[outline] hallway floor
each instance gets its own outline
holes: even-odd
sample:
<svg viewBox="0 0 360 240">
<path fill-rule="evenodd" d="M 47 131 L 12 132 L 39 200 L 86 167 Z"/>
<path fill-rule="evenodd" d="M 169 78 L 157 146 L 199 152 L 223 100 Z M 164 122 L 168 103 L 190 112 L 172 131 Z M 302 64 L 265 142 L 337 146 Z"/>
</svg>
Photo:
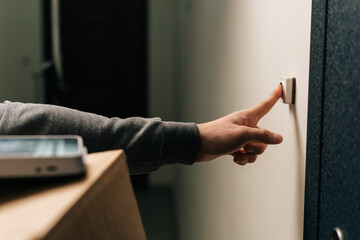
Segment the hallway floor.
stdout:
<svg viewBox="0 0 360 240">
<path fill-rule="evenodd" d="M 175 208 L 174 204 L 172 188 L 164 186 L 160 187 L 150 187 L 147 189 L 134 189 L 136 198 L 137 198 L 139 208 L 146 234 L 148 240 L 178 240 L 176 225 Z"/>
</svg>

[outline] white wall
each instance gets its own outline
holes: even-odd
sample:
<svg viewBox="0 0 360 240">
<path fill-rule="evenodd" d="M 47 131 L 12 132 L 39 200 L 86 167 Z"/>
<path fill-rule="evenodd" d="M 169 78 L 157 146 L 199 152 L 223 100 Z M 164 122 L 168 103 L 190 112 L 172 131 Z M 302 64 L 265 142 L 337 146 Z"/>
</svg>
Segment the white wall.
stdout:
<svg viewBox="0 0 360 240">
<path fill-rule="evenodd" d="M 39 72 L 42 59 L 42 43 L 41 20 L 41 0 L 0 0 L 0 101 L 9 100 L 13 101 L 34 102 L 43 102 L 44 98 L 43 80 L 37 76 L 36 72 Z"/>
<path fill-rule="evenodd" d="M 285 139 L 281 145 L 268 147 L 267 151 L 253 164 L 244 167 L 234 164 L 230 157 L 223 157 L 211 163 L 196 164 L 190 167 L 180 165 L 178 172 L 177 197 L 180 239 L 192 240 L 275 239 L 302 239 L 304 186 L 305 180 L 305 158 L 307 115 L 307 103 L 310 39 L 311 0 L 177 0 L 181 26 L 179 30 L 180 44 L 179 48 L 181 80 L 178 88 L 180 99 L 180 120 L 202 122 L 215 119 L 233 111 L 246 108 L 265 98 L 278 83 L 281 75 L 295 76 L 297 80 L 296 104 L 292 106 L 286 105 L 279 101 L 270 113 L 260 122 L 260 126 L 282 134 Z"/>
</svg>

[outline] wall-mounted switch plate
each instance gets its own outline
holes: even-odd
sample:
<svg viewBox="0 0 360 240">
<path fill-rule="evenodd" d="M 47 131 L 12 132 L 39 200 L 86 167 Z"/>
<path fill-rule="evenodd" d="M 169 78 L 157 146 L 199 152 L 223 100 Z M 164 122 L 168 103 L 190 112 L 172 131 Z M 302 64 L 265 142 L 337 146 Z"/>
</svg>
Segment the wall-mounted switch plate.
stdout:
<svg viewBox="0 0 360 240">
<path fill-rule="evenodd" d="M 295 77 L 291 77 L 285 76 L 287 77 L 281 77 L 280 79 L 280 83 L 282 86 L 282 99 L 285 104 L 294 104 L 295 102 L 295 91 L 296 79 Z"/>
</svg>

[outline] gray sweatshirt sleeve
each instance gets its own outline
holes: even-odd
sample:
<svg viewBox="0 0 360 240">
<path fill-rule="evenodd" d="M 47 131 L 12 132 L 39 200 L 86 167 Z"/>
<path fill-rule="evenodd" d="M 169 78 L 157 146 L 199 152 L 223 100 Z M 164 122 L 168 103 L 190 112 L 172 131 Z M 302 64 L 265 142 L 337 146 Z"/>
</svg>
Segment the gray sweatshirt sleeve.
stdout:
<svg viewBox="0 0 360 240">
<path fill-rule="evenodd" d="M 200 144 L 199 132 L 196 123 L 163 122 L 158 118 L 149 119 L 136 117 L 123 119 L 117 118 L 108 118 L 98 115 L 58 106 L 42 104 L 34 104 L 14 103 L 7 101 L 0 104 L 0 135 L 63 135 L 70 134 L 79 135 L 84 139 L 84 144 L 88 149 L 89 153 L 117 149 L 124 149 L 127 156 L 129 169 L 131 174 L 138 174 L 153 171 L 166 164 L 181 163 L 191 165 L 196 159 Z"/>
</svg>

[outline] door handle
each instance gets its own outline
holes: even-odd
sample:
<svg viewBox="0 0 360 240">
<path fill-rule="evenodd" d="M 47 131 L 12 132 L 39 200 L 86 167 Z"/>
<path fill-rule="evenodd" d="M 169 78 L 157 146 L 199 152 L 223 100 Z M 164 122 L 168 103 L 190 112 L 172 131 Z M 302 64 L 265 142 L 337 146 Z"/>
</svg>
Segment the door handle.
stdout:
<svg viewBox="0 0 360 240">
<path fill-rule="evenodd" d="M 336 227 L 332 230 L 331 237 L 330 239 L 333 240 L 342 240 L 346 239 L 344 237 L 344 235 L 341 229 L 337 227 Z"/>
</svg>

